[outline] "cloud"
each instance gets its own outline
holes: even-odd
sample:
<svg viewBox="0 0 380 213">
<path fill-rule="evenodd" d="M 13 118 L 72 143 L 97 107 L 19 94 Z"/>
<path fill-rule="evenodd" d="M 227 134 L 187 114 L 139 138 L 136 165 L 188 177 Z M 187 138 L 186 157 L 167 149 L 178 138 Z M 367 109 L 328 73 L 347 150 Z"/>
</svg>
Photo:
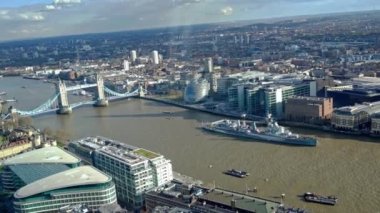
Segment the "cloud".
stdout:
<svg viewBox="0 0 380 213">
<path fill-rule="evenodd" d="M 81 0 L 54 0 L 53 3 L 57 5 L 62 4 L 62 5 L 67 4 L 80 4 L 81 2 Z"/>
<path fill-rule="evenodd" d="M 0 40 L 62 35 L 129 30 L 147 28 L 229 21 L 258 19 L 282 16 L 289 16 L 307 14 L 372 9 L 380 9 L 380 0 L 374 0 L 251 0 L 45 0 L 51 4 L 28 4 L 20 7 L 0 8 L 0 29 L 4 29 L 0 35 Z"/>
<path fill-rule="evenodd" d="M 221 9 L 221 13 L 226 16 L 228 16 L 232 15 L 233 11 L 233 8 L 229 6 L 225 7 Z"/>
<path fill-rule="evenodd" d="M 45 18 L 41 13 L 29 12 L 24 12 L 26 13 L 21 13 L 17 15 L 21 18 L 21 19 L 33 21 L 41 21 L 45 19 Z"/>
<path fill-rule="evenodd" d="M 56 6 L 54 5 L 46 5 L 45 8 L 47 10 L 55 10 L 56 8 Z"/>
</svg>

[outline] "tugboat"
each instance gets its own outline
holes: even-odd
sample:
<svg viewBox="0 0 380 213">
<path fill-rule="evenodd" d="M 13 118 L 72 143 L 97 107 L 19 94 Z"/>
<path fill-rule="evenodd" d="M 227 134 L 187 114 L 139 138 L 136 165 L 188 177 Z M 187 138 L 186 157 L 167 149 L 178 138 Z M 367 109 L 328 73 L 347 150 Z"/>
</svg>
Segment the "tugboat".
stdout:
<svg viewBox="0 0 380 213">
<path fill-rule="evenodd" d="M 232 170 L 228 170 L 224 172 L 225 174 L 230 175 L 235 177 L 244 178 L 250 175 L 249 174 L 249 173 L 245 171 L 236 170 L 234 169 L 230 169 Z"/>
<path fill-rule="evenodd" d="M 336 204 L 338 199 L 334 196 L 324 196 L 318 195 L 314 193 L 309 192 L 305 192 L 303 198 L 304 196 L 305 201 L 318 203 L 328 205 L 334 205 Z"/>
</svg>

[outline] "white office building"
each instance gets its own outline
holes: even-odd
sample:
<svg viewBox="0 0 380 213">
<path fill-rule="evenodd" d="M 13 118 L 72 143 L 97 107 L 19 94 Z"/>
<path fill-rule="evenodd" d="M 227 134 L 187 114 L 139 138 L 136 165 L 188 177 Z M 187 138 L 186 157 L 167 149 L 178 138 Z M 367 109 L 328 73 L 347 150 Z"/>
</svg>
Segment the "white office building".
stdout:
<svg viewBox="0 0 380 213">
<path fill-rule="evenodd" d="M 153 64 L 158 65 L 159 63 L 159 55 L 158 51 L 154 50 L 153 52 L 152 50 L 152 58 Z"/>
<path fill-rule="evenodd" d="M 112 177 L 115 183 L 118 200 L 122 203 L 137 210 L 143 206 L 144 193 L 156 187 L 162 186 L 170 182 L 173 178 L 172 166 L 171 161 L 167 159 L 162 155 L 147 150 L 109 139 L 101 137 L 90 137 L 73 142 L 69 146 L 69 150 L 75 153 L 75 154 L 87 156 L 91 155 L 94 166 Z"/>
<path fill-rule="evenodd" d="M 130 59 L 132 63 L 135 63 L 137 59 L 137 54 L 136 50 L 132 50 L 130 53 Z"/>
<path fill-rule="evenodd" d="M 130 70 L 130 66 L 129 61 L 125 60 L 123 62 L 123 70 L 125 71 L 129 71 Z"/>
</svg>

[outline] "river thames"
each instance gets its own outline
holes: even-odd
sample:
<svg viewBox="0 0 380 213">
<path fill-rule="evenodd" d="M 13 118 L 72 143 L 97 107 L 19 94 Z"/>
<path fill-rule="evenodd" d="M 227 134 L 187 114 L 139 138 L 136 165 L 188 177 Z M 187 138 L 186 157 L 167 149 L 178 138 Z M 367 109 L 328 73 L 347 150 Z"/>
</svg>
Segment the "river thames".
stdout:
<svg viewBox="0 0 380 213">
<path fill-rule="evenodd" d="M 69 133 L 72 140 L 88 136 L 100 135 L 115 139 L 160 153 L 171 159 L 175 171 L 200 179 L 206 184 L 210 184 L 215 181 L 216 186 L 227 188 L 235 191 L 244 192 L 246 187 L 250 188 L 257 187 L 258 191 L 257 196 L 278 200 L 282 193 L 286 194 L 284 202 L 288 205 L 307 209 L 313 212 L 380 212 L 380 140 L 363 137 L 340 135 L 318 131 L 290 128 L 294 132 L 317 137 L 319 141 L 318 147 L 296 147 L 264 143 L 255 141 L 241 140 L 203 131 L 199 128 L 201 121 L 215 121 L 221 117 L 138 99 L 131 99 L 112 103 L 106 108 L 85 107 L 74 110 L 71 115 L 59 115 L 51 114 L 33 118 L 34 125 L 41 129 L 49 127 L 55 130 L 62 129 Z M 52 84 L 18 78 L 2 78 L 0 82 L 0 91 L 8 92 L 7 98 L 15 98 L 19 101 L 13 105 L 21 109 L 31 109 L 44 102 L 54 94 L 54 88 Z M 339 198 L 337 206 L 326 206 L 304 202 L 297 196 L 307 191 L 328 195 L 335 195 Z M 225 175 L 221 172 L 231 168 L 247 170 L 251 174 L 248 178 L 240 179 Z M 172 115 L 164 114 L 163 111 L 172 111 Z M 79 97 L 70 97 L 71 102 Z"/>
</svg>

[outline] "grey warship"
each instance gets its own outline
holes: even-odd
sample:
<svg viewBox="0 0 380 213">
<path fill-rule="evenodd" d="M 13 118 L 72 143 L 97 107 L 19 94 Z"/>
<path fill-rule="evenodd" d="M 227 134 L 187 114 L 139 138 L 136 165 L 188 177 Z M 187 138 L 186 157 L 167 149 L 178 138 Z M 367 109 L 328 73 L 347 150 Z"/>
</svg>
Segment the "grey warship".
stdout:
<svg viewBox="0 0 380 213">
<path fill-rule="evenodd" d="M 243 138 L 253 139 L 261 141 L 276 143 L 280 144 L 302 146 L 317 146 L 317 139 L 311 137 L 301 136 L 297 134 L 294 134 L 286 128 L 281 126 L 276 122 L 269 116 L 264 123 L 265 127 L 258 127 L 256 122 L 252 121 L 240 120 L 231 120 L 227 119 L 219 120 L 214 122 L 202 124 L 202 128 L 205 130 Z"/>
</svg>

